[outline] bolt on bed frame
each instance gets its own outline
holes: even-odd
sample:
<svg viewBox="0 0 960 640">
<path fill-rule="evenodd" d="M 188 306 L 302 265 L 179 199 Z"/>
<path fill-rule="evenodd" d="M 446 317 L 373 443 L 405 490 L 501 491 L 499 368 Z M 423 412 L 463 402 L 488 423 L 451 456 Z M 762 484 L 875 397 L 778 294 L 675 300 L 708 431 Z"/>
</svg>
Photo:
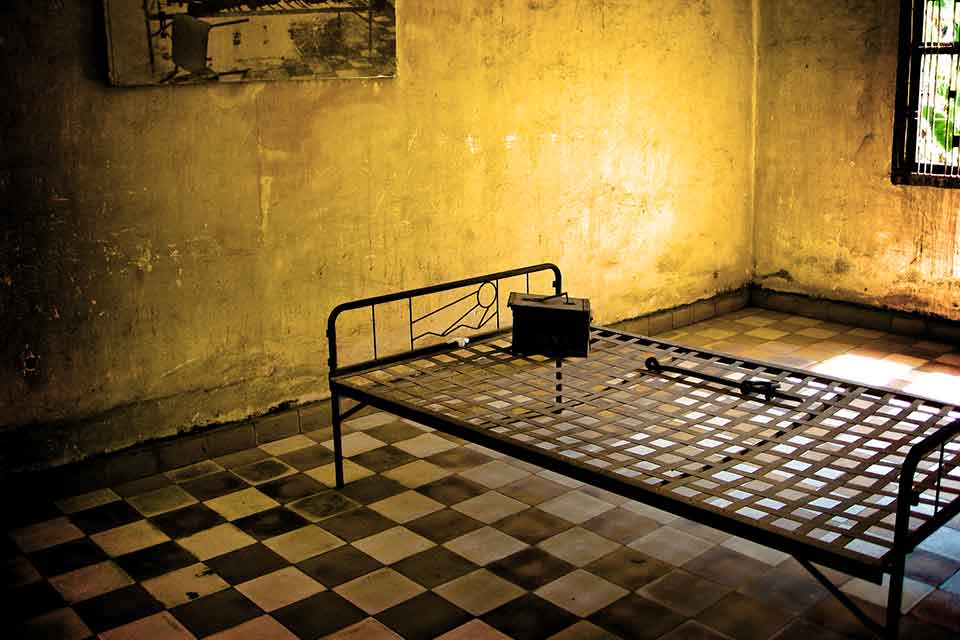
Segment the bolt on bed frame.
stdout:
<svg viewBox="0 0 960 640">
<path fill-rule="evenodd" d="M 342 385 L 335 378 L 448 351 L 455 340 L 418 348 L 417 341 L 430 337 L 443 340 L 459 329 L 479 332 L 470 339 L 483 340 L 502 332 L 500 320 L 500 280 L 525 275 L 528 294 L 531 274 L 552 270 L 554 276 L 553 287 L 558 295 L 562 289 L 562 277 L 558 266 L 548 263 L 343 303 L 334 308 L 328 319 L 329 363 L 336 486 L 342 489 L 344 482 L 342 439 L 342 422 L 368 405 L 420 422 L 525 461 L 698 522 L 790 554 L 869 629 L 885 638 L 896 639 L 899 634 L 906 556 L 928 536 L 960 512 L 960 498 L 941 504 L 946 444 L 960 434 L 960 420 L 954 420 L 913 444 L 903 459 L 898 478 L 893 542 L 879 568 L 779 534 L 761 525 L 751 525 L 685 501 L 672 498 L 548 455 L 543 451 L 472 429 L 463 422 Z M 882 584 L 883 573 L 890 573 L 885 625 L 875 621 L 814 566 L 814 562 Z M 370 307 L 373 359 L 341 367 L 338 360 L 336 323 L 341 313 Z M 407 300 L 409 351 L 380 357 L 377 341 L 377 305 Z M 418 317 L 413 314 L 414 298 L 473 286 L 473 291 Z M 420 330 L 420 323 L 474 297 L 475 304 L 442 331 Z M 747 380 L 739 385 L 740 394 L 761 394 L 768 403 L 774 397 L 789 398 L 768 382 Z M 665 365 L 653 358 L 646 360 L 645 369 L 656 376 L 672 372 L 713 381 L 718 379 Z M 910 523 L 912 508 L 922 502 L 934 514 L 911 532 Z M 925 457 L 939 449 L 937 474 L 930 473 L 929 463 L 923 467 L 924 478 L 918 485 L 913 481 Z M 561 359 L 556 359 L 556 414 L 563 409 Z M 342 411 L 341 394 L 358 402 L 352 408 Z M 957 471 L 960 453 L 950 452 L 949 468 Z M 764 364 L 729 355 L 732 360 L 764 367 Z M 471 325 L 466 318 L 477 311 L 481 318 Z M 807 372 L 777 366 L 782 370 L 809 376 Z M 956 473 L 950 473 L 953 492 L 957 483 Z M 493 322 L 497 328 L 483 332 Z M 882 392 L 901 393 L 894 390 L 877 389 Z"/>
</svg>

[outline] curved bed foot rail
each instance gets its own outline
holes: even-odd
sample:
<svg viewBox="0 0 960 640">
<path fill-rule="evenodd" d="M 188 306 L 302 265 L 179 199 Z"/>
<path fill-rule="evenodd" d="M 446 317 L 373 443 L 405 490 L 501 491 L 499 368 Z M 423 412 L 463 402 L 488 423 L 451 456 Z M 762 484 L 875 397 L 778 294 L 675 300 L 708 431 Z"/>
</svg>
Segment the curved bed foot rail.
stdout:
<svg viewBox="0 0 960 640">
<path fill-rule="evenodd" d="M 886 636 L 892 640 L 896 640 L 899 634 L 906 556 L 921 542 L 939 527 L 960 512 L 960 500 L 954 499 L 941 505 L 942 486 L 944 477 L 953 469 L 960 467 L 960 451 L 955 447 L 949 458 L 945 457 L 947 444 L 960 434 L 960 420 L 953 420 L 911 447 L 901 467 L 897 500 L 897 509 L 893 549 L 888 555 L 891 576 L 889 586 L 886 614 Z M 909 527 L 913 506 L 919 506 L 923 493 L 934 490 L 933 516 L 913 531 Z M 920 464 L 926 456 L 939 448 L 939 454 L 935 473 L 929 470 L 922 487 L 915 487 L 915 477 Z"/>
</svg>

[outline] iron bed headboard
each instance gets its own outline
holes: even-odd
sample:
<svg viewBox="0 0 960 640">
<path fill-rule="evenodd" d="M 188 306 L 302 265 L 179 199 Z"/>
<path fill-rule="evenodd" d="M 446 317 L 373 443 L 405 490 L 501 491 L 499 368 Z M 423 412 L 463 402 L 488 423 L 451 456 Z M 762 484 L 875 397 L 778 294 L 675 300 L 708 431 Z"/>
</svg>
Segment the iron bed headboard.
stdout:
<svg viewBox="0 0 960 640">
<path fill-rule="evenodd" d="M 417 347 L 418 342 L 430 337 L 447 338 L 460 328 L 480 332 L 492 322 L 497 326 L 492 332 L 501 331 L 500 314 L 500 280 L 526 275 L 527 289 L 529 293 L 530 275 L 552 270 L 554 276 L 553 287 L 558 295 L 562 290 L 562 276 L 559 267 L 549 262 L 525 267 L 372 297 L 339 304 L 331 312 L 328 318 L 327 331 L 329 350 L 328 364 L 330 377 L 360 368 L 385 364 L 409 356 L 413 353 L 447 348 L 445 344 L 422 348 Z M 336 322 L 343 313 L 369 307 L 372 326 L 371 335 L 373 358 L 343 367 L 339 362 Z M 377 306 L 405 300 L 408 304 L 408 351 L 384 357 L 379 357 L 377 335 Z M 477 298 L 474 306 L 454 320 L 447 328 L 439 332 L 418 329 L 419 324 L 458 303 L 468 300 L 471 296 Z M 477 284 L 475 289 L 456 299 L 426 313 L 413 316 L 413 299 L 443 292 L 466 288 Z M 477 324 L 465 323 L 467 316 L 479 309 L 483 310 Z M 492 291 L 492 299 L 485 301 L 481 295 L 485 291 Z"/>
</svg>

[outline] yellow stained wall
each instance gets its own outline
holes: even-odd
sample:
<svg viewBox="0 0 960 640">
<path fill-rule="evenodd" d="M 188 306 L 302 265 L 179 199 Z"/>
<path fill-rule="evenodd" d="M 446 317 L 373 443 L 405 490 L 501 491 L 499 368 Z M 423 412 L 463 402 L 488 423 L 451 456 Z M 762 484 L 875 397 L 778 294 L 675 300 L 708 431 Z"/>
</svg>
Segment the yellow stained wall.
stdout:
<svg viewBox="0 0 960 640">
<path fill-rule="evenodd" d="M 784 2 L 760 1 L 758 108 L 757 134 L 756 281 L 764 287 L 960 319 L 960 262 L 957 218 L 960 211 L 960 190 L 892 185 L 890 177 L 897 52 L 899 1 L 827 0 Z"/>
<path fill-rule="evenodd" d="M 41 3 L 16 1 L 0 23 L 0 87 L 14 98 L 1 105 L 0 204 L 4 213 L 0 250 L 0 308 L 3 312 L 0 390 L 0 424 L 12 433 L 49 432 L 44 449 L 31 455 L 55 463 L 212 423 L 255 415 L 283 402 L 326 396 L 325 318 L 334 304 L 349 299 L 548 260 L 561 264 L 570 292 L 591 298 L 596 321 L 611 322 L 741 287 L 751 278 L 752 12 L 751 1 L 457 0 L 400 2 L 398 24 L 399 73 L 397 79 L 119 89 L 104 86 L 99 3 Z M 40 358 L 38 373 L 24 377 L 17 364 L 27 345 Z"/>
</svg>

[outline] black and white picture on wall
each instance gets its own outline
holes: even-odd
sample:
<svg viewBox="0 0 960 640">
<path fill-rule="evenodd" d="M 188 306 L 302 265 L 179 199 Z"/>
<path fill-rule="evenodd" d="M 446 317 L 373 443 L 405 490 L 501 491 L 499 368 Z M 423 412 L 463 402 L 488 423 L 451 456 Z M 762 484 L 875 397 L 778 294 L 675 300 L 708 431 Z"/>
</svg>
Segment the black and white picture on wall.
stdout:
<svg viewBox="0 0 960 640">
<path fill-rule="evenodd" d="M 396 72 L 396 0 L 104 0 L 111 83 L 121 86 L 239 81 L 266 81 L 292 79 L 393 77 Z"/>
</svg>

